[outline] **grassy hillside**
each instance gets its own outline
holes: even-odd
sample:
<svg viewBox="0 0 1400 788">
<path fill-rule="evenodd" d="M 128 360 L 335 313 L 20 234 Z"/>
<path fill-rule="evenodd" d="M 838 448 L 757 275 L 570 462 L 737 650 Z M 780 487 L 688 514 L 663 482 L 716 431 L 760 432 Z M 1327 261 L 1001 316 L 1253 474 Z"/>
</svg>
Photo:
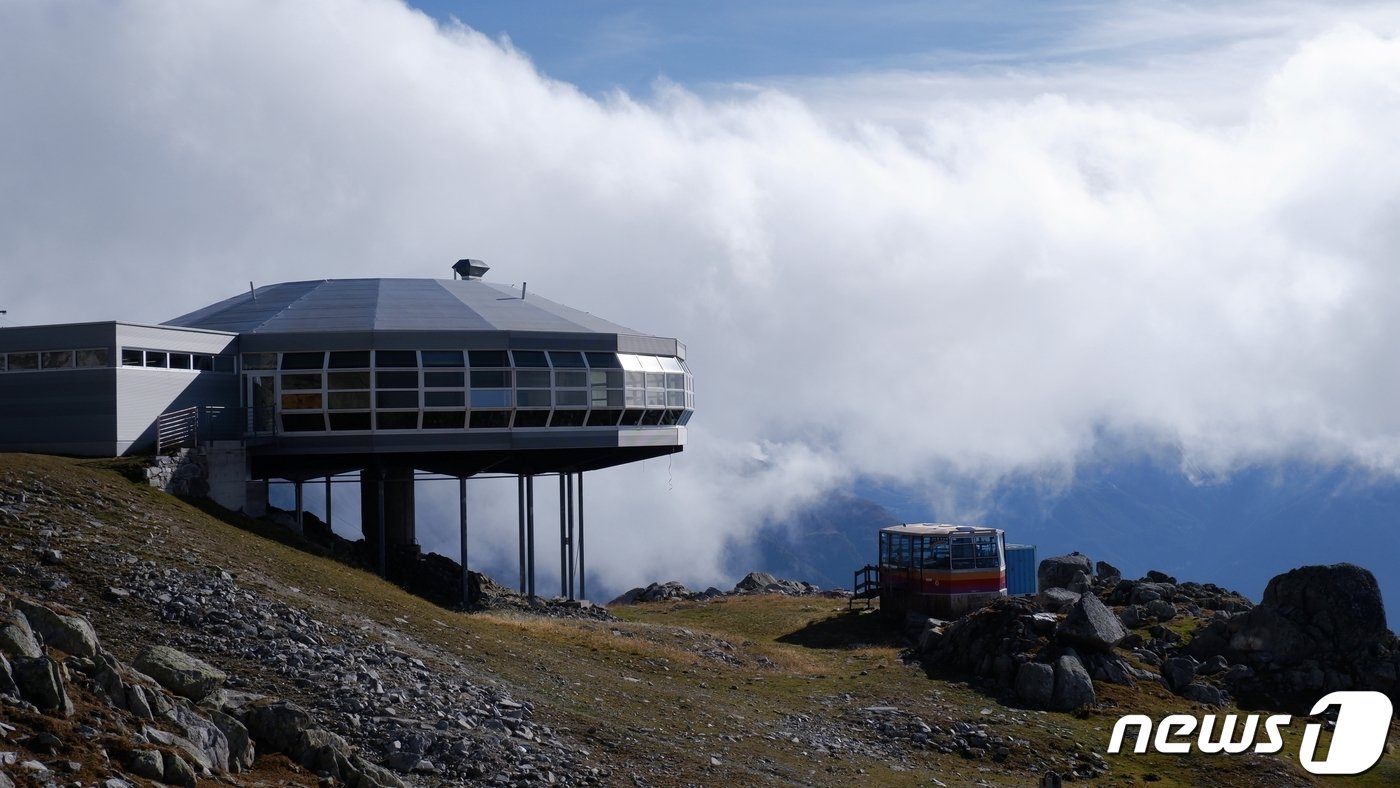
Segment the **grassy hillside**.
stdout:
<svg viewBox="0 0 1400 788">
<path fill-rule="evenodd" d="M 0 566 L 15 567 L 0 580 L 9 590 L 61 602 L 91 618 L 106 645 L 123 660 L 132 660 L 142 644 L 161 641 L 170 626 L 137 600 L 111 604 L 101 596 L 130 561 L 148 561 L 173 568 L 218 567 L 232 574 L 240 586 L 305 611 L 313 618 L 364 632 L 467 682 L 498 685 L 535 708 L 535 721 L 562 736 L 604 784 L 699 785 L 893 785 L 1034 784 L 1047 769 L 1065 774 L 1102 756 L 1109 767 L 1101 779 L 1110 784 L 1205 785 L 1280 785 L 1321 783 L 1296 765 L 1299 724 L 1281 756 L 1104 755 L 1113 723 L 1122 713 L 1200 713 L 1191 704 L 1160 689 L 1099 685 L 1100 706 L 1078 716 L 1008 707 L 969 684 L 936 679 L 900 659 L 905 645 L 879 612 L 848 611 L 846 601 L 827 597 L 750 596 L 617 607 L 618 621 L 555 619 L 519 613 L 460 613 L 438 608 L 372 576 L 299 549 L 294 539 L 265 524 L 192 505 L 127 480 L 120 463 L 76 461 L 25 455 L 0 455 L 0 503 L 26 498 L 24 513 L 0 516 Z M 294 699 L 312 699 L 322 688 L 299 686 L 268 666 L 248 663 L 219 664 L 254 688 Z M 1376 769 L 1345 784 L 1380 785 L 1400 783 L 1400 757 L 1388 753 Z M 62 565 L 43 569 L 30 546 L 39 530 L 46 530 L 65 553 Z M 982 757 L 966 758 L 955 739 L 974 729 L 994 743 Z"/>
</svg>

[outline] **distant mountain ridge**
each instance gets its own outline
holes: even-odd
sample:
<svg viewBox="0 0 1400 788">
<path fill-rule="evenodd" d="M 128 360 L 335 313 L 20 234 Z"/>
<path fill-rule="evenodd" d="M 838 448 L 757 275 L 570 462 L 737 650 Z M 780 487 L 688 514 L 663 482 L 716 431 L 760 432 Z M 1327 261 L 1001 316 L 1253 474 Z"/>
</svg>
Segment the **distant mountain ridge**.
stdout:
<svg viewBox="0 0 1400 788">
<path fill-rule="evenodd" d="M 1135 577 L 1152 568 L 1170 568 L 1172 575 L 1220 583 L 1257 600 L 1270 577 L 1301 565 L 1352 562 L 1374 572 L 1392 615 L 1400 608 L 1400 481 L 1353 467 L 1282 464 L 1247 468 L 1218 481 L 1197 483 L 1168 461 L 1140 457 L 1081 466 L 1069 488 L 1052 491 L 1029 477 L 1002 482 L 982 499 L 986 514 L 978 521 L 1006 529 L 1010 541 L 1035 544 L 1040 558 L 1076 550 L 1112 563 Z M 849 587 L 854 570 L 876 558 L 878 528 L 897 522 L 957 520 L 918 503 L 925 498 L 918 489 L 862 484 L 852 493 L 836 494 L 782 522 L 765 524 L 750 543 L 733 545 L 731 564 L 736 573 L 754 568 L 827 586 Z"/>
</svg>

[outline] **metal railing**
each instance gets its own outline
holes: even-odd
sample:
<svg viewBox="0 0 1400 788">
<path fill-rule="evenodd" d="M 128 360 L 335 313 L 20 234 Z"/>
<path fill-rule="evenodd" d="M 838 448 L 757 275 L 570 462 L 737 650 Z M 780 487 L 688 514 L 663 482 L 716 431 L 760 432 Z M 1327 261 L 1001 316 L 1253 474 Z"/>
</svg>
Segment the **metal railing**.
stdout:
<svg viewBox="0 0 1400 788">
<path fill-rule="evenodd" d="M 849 606 L 853 606 L 855 599 L 866 599 L 866 606 L 869 607 L 871 599 L 879 597 L 881 593 L 880 570 L 878 566 L 872 565 L 867 565 L 854 572 L 853 591 Z"/>
<path fill-rule="evenodd" d="M 230 408 L 222 406 L 198 405 L 168 412 L 159 416 L 156 421 L 156 454 L 163 454 L 176 449 L 194 447 L 200 443 L 215 440 L 238 439 L 243 437 L 244 431 L 240 412 L 243 408 Z"/>
</svg>

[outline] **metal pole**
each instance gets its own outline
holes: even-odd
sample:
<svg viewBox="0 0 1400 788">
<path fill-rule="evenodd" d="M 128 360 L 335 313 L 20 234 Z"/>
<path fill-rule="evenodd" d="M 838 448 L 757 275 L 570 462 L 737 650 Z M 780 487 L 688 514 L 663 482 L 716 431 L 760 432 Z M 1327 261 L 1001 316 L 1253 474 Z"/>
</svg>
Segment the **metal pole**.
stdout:
<svg viewBox="0 0 1400 788">
<path fill-rule="evenodd" d="M 535 597 L 534 534 L 534 512 L 533 475 L 527 475 L 526 480 L 527 535 L 527 594 L 532 601 Z"/>
<path fill-rule="evenodd" d="M 581 470 L 578 475 L 578 523 L 577 546 L 578 574 L 578 593 L 580 598 L 587 599 L 585 580 L 584 545 L 584 479 L 583 474 Z"/>
<path fill-rule="evenodd" d="M 378 563 L 379 575 L 383 578 L 387 578 L 386 567 L 386 544 L 387 540 L 386 505 L 385 497 L 386 489 L 385 478 L 387 473 L 381 465 L 378 470 L 378 498 L 377 502 L 378 514 Z"/>
<path fill-rule="evenodd" d="M 304 534 L 303 521 L 303 483 L 300 479 L 294 482 L 295 498 L 295 528 L 296 532 L 299 536 Z"/>
<path fill-rule="evenodd" d="M 559 475 L 559 512 L 560 546 L 561 555 L 560 566 L 561 597 L 569 596 L 567 569 L 569 553 L 569 545 L 566 527 L 566 504 L 567 500 L 566 487 L 566 474 L 562 472 Z"/>
<path fill-rule="evenodd" d="M 462 602 L 464 608 L 469 607 L 471 603 L 471 596 L 468 563 L 468 525 L 467 502 L 467 484 L 466 477 L 459 477 L 460 505 L 460 544 L 462 579 Z"/>
<path fill-rule="evenodd" d="M 568 540 L 569 546 L 567 575 L 568 579 L 567 588 L 567 597 L 570 601 L 574 601 L 575 564 L 574 553 L 574 516 L 575 512 L 573 495 L 574 491 L 574 477 L 572 473 L 566 476 L 567 484 L 568 514 Z"/>
<path fill-rule="evenodd" d="M 328 475 L 325 479 L 325 523 L 328 529 L 333 531 L 332 524 L 332 477 Z"/>
<path fill-rule="evenodd" d="M 525 501 L 525 480 L 523 475 L 517 475 L 518 487 L 519 567 L 519 592 L 523 594 L 527 591 L 526 580 L 526 524 Z"/>
</svg>

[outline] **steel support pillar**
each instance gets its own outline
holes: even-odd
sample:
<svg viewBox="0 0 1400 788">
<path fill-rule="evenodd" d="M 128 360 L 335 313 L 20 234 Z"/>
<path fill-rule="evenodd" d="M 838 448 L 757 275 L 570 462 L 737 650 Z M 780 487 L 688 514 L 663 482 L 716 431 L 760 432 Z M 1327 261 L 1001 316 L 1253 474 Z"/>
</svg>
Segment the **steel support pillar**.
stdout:
<svg viewBox="0 0 1400 788">
<path fill-rule="evenodd" d="M 536 597 L 535 582 L 535 560 L 534 537 L 535 533 L 534 520 L 534 475 L 526 475 L 526 506 L 527 540 L 526 548 L 527 558 L 526 564 L 527 572 L 527 595 L 532 600 Z"/>
<path fill-rule="evenodd" d="M 566 522 L 566 506 L 567 502 L 566 483 L 567 474 L 562 471 L 559 475 L 559 498 L 560 558 L 560 576 L 561 588 L 560 597 L 569 597 L 569 577 L 567 571 L 570 550 Z"/>
<path fill-rule="evenodd" d="M 464 608 L 469 607 L 472 602 L 468 564 L 468 524 L 467 501 L 467 482 L 466 477 L 459 477 L 460 517 L 460 551 L 462 579 L 462 603 Z"/>
<path fill-rule="evenodd" d="M 518 577 L 520 593 L 524 594 L 527 590 L 526 581 L 526 527 L 525 504 L 525 484 L 524 475 L 517 476 L 518 488 L 518 524 L 519 570 Z"/>
<path fill-rule="evenodd" d="M 299 536 L 304 534 L 303 521 L 304 502 L 303 497 L 303 481 L 298 480 L 294 482 L 295 498 L 295 531 Z"/>
<path fill-rule="evenodd" d="M 573 602 L 575 598 L 575 515 L 574 492 L 574 474 L 570 473 L 566 476 L 567 498 L 568 502 L 567 513 L 568 526 L 567 539 L 569 549 L 567 555 L 567 599 Z"/>
<path fill-rule="evenodd" d="M 581 470 L 577 478 L 578 512 L 577 551 L 578 569 L 578 596 L 583 599 L 587 599 L 585 579 L 586 580 L 584 548 L 584 476 Z"/>
<path fill-rule="evenodd" d="M 332 477 L 328 475 L 325 479 L 325 522 L 327 529 L 333 532 L 332 521 Z"/>
<path fill-rule="evenodd" d="M 381 466 L 378 470 L 377 491 L 377 538 L 378 550 L 377 561 L 378 573 L 381 578 L 387 577 L 386 553 L 387 533 L 386 510 L 386 472 Z"/>
</svg>

